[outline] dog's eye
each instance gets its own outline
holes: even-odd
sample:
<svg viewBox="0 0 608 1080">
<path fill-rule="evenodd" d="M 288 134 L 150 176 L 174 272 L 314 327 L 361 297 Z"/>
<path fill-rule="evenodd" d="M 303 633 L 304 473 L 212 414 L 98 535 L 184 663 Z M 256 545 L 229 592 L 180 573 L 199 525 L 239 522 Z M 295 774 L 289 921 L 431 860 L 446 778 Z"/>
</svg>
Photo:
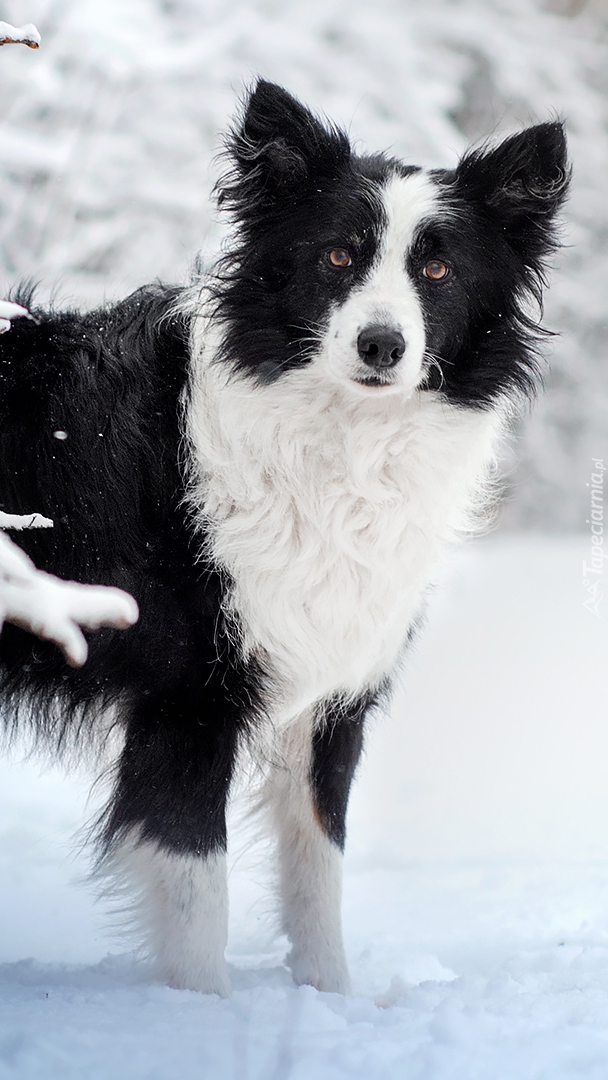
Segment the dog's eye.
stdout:
<svg viewBox="0 0 608 1080">
<path fill-rule="evenodd" d="M 448 277 L 450 273 L 450 269 L 447 264 L 439 260 L 432 260 L 427 263 L 423 269 L 424 276 L 433 281 L 438 281 L 443 280 Z"/>
<path fill-rule="evenodd" d="M 350 253 L 348 250 L 341 248 L 331 249 L 327 254 L 327 257 L 330 264 L 335 267 L 342 268 L 346 268 L 351 266 L 353 261 Z"/>
</svg>

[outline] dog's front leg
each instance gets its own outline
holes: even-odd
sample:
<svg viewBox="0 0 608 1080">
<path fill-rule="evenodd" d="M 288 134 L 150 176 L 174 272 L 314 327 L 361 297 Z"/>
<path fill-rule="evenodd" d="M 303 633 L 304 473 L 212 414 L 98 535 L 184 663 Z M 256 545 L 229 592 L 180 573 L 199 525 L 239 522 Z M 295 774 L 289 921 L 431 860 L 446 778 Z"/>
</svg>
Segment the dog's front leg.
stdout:
<svg viewBox="0 0 608 1080">
<path fill-rule="evenodd" d="M 292 945 L 288 961 L 297 984 L 311 984 L 319 990 L 350 993 L 350 982 L 342 938 L 341 917 L 342 878 L 342 853 L 345 836 L 345 821 L 349 790 L 362 742 L 362 710 L 336 709 L 332 706 L 324 717 L 303 716 L 282 734 L 265 789 L 265 797 L 278 838 L 279 874 L 282 910 L 282 927 Z"/>
</svg>

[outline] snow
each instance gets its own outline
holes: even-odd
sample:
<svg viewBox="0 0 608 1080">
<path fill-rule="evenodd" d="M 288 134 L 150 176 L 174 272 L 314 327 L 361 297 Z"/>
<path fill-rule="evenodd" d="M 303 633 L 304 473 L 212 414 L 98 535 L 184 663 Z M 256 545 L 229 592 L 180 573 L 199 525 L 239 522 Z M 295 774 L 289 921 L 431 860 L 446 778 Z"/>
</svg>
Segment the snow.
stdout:
<svg viewBox="0 0 608 1080">
<path fill-rule="evenodd" d="M 54 524 L 53 520 L 37 513 L 22 515 L 8 514 L 0 510 L 0 529 L 10 529 L 20 531 L 24 529 L 39 528 L 53 528 Z"/>
<path fill-rule="evenodd" d="M 11 326 L 11 320 L 16 318 L 23 317 L 31 318 L 29 312 L 24 308 L 14 303 L 0 300 L 0 334 L 7 332 Z"/>
<path fill-rule="evenodd" d="M 345 935 L 356 993 L 350 999 L 293 986 L 283 963 L 287 943 L 273 934 L 266 846 L 255 838 L 236 804 L 231 855 L 231 929 L 228 955 L 234 990 L 229 1000 L 172 990 L 153 982 L 144 963 L 104 929 L 105 911 L 83 882 L 88 862 L 81 848 L 70 854 L 72 836 L 95 811 L 99 795 L 88 802 L 85 777 L 16 760 L 2 767 L 0 860 L 6 885 L 0 904 L 0 1080 L 81 1080 L 200 1080 L 489 1080 L 604 1080 L 608 1070 L 608 730 L 606 723 L 608 621 L 584 608 L 582 569 L 589 538 L 583 534 L 564 538 L 497 535 L 454 554 L 388 717 L 374 725 L 352 803 L 345 872 Z"/>
<path fill-rule="evenodd" d="M 41 39 L 37 29 L 33 24 L 29 23 L 20 27 L 16 27 L 0 20 L 0 45 L 12 43 L 21 43 L 26 45 L 31 48 L 39 48 Z"/>
<path fill-rule="evenodd" d="M 0 318 L 10 319 L 29 316 L 27 309 L 15 303 L 0 300 Z"/>
<path fill-rule="evenodd" d="M 81 629 L 95 630 L 105 625 L 123 629 L 137 622 L 139 612 L 136 602 L 130 595 L 119 589 L 64 581 L 37 569 L 26 554 L 4 535 L 0 533 L 0 630 L 5 621 L 21 626 L 37 636 L 55 642 L 62 650 L 69 664 L 80 667 L 87 659 L 88 646 Z M 25 518 L 20 515 L 3 515 L 4 523 L 0 520 L 0 527 L 13 527 L 22 528 L 53 527 L 53 522 L 39 514 L 32 514 Z"/>
</svg>

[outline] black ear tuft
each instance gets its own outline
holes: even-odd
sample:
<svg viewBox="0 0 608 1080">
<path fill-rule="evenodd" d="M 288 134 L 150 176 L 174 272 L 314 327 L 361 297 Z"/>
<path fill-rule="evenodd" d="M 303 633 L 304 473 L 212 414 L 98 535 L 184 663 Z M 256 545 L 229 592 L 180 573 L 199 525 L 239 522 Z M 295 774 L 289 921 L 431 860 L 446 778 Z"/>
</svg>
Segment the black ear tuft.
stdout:
<svg viewBox="0 0 608 1080">
<path fill-rule="evenodd" d="M 320 181 L 336 178 L 350 159 L 350 144 L 345 134 L 334 127 L 326 127 L 304 106 L 280 86 L 260 79 L 246 100 L 242 120 L 227 137 L 227 152 L 233 163 L 233 171 L 220 186 L 220 203 L 228 203 L 238 212 L 242 204 L 253 200 L 260 204 L 271 202 L 290 187 L 303 192 L 312 177 Z"/>
<path fill-rule="evenodd" d="M 528 247 L 532 260 L 541 257 L 555 246 L 553 219 L 567 195 L 570 178 L 564 125 L 559 122 L 548 122 L 530 128 L 505 140 L 496 147 L 473 150 L 462 159 L 455 173 L 456 187 L 462 198 L 481 205 L 489 216 L 495 218 L 514 247 L 521 250 Z"/>
</svg>

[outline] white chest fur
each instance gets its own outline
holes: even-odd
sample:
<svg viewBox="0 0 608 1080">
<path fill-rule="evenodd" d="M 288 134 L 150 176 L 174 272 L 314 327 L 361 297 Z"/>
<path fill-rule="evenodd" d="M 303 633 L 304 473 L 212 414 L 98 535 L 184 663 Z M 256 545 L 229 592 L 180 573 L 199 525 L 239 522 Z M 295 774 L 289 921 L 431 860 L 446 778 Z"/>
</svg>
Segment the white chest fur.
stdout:
<svg viewBox="0 0 608 1080">
<path fill-rule="evenodd" d="M 322 698 L 338 691 L 353 694 L 380 681 L 393 668 L 446 542 L 472 527 L 472 513 L 483 502 L 501 423 L 500 415 L 453 408 L 434 394 L 360 396 L 344 387 L 321 382 L 313 368 L 290 373 L 271 386 L 258 387 L 200 359 L 191 390 L 188 424 L 194 459 L 191 499 L 209 539 L 210 554 L 230 572 L 234 585 L 227 604 L 246 654 L 259 656 L 275 677 L 280 716 L 288 719 Z"/>
</svg>

